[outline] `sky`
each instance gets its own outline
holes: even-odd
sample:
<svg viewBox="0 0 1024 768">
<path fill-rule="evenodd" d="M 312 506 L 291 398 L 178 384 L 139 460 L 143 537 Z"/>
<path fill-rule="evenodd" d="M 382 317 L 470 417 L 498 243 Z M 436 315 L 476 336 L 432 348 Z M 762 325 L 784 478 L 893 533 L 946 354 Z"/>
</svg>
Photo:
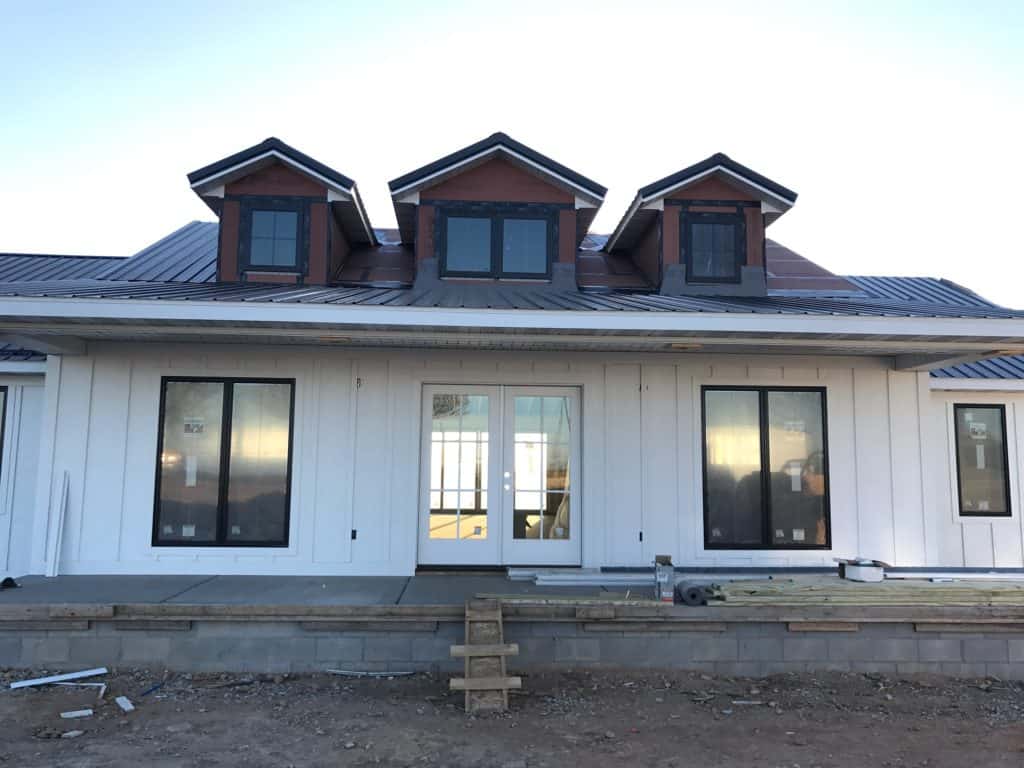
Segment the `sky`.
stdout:
<svg viewBox="0 0 1024 768">
<path fill-rule="evenodd" d="M 186 173 L 273 135 L 356 180 L 374 227 L 395 226 L 386 181 L 499 130 L 610 188 L 591 231 L 610 233 L 639 187 L 720 151 L 800 194 L 796 206 L 768 229 L 768 235 L 839 274 L 929 275 L 951 279 L 1009 307 L 1024 306 L 1024 43 L 1024 2 L 654 2 L 342 2 L 16 2 L 0 0 L 0 252 L 129 255 L 191 220 L 214 217 L 188 187 Z"/>
</svg>

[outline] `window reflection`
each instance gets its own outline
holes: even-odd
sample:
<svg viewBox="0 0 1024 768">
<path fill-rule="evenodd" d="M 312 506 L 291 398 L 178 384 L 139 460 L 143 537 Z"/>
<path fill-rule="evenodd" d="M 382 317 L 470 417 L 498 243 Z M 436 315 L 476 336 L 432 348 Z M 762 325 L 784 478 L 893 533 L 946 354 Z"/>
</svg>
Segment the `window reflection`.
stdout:
<svg viewBox="0 0 1024 768">
<path fill-rule="evenodd" d="M 828 546 L 828 511 L 824 411 L 824 400 L 821 390 L 704 389 L 706 542 L 710 546 L 789 547 Z"/>
<path fill-rule="evenodd" d="M 429 535 L 430 539 L 487 539 L 487 495 L 489 424 L 489 398 L 485 395 L 435 394 L 432 399 L 429 496 L 430 502 Z"/>
<path fill-rule="evenodd" d="M 513 537 L 517 539 L 570 539 L 570 488 L 569 484 L 570 446 L 569 398 L 564 396 L 516 396 L 513 405 L 514 496 Z"/>
</svg>

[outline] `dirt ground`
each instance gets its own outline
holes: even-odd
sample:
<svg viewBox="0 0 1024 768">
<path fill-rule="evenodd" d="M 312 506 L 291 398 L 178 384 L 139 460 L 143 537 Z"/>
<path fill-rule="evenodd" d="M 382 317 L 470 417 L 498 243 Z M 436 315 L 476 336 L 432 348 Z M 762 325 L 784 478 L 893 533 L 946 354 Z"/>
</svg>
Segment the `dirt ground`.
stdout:
<svg viewBox="0 0 1024 768">
<path fill-rule="evenodd" d="M 447 679 L 424 675 L 387 679 L 354 679 L 325 674 L 308 676 L 166 675 L 124 670 L 94 679 L 109 684 L 103 700 L 96 702 L 96 688 L 50 686 L 9 691 L 9 682 L 44 674 L 39 670 L 0 672 L 0 766 L 248 766 L 435 766 L 503 768 L 580 765 L 590 767 L 778 766 L 788 768 L 875 766 L 1024 767 L 1024 684 L 987 680 L 960 681 L 938 678 L 894 678 L 860 674 L 782 675 L 760 681 L 682 673 L 575 672 L 525 675 L 523 692 L 513 696 L 510 713 L 470 717 L 462 712 L 462 696 L 446 692 Z M 61 711 L 93 707 L 94 716 L 65 721 Z M 113 700 L 126 694 L 138 709 L 125 715 Z M 159 690 L 141 694 L 161 682 Z"/>
</svg>

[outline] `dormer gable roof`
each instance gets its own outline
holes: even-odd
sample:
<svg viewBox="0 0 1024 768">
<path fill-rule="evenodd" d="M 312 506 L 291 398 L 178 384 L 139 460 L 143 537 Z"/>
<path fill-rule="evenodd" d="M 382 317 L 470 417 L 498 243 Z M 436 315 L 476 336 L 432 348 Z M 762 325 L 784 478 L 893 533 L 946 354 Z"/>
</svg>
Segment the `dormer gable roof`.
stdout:
<svg viewBox="0 0 1024 768">
<path fill-rule="evenodd" d="M 729 185 L 762 201 L 762 208 L 770 223 L 790 209 L 796 203 L 797 193 L 739 163 L 720 151 L 694 164 L 639 189 L 636 196 L 606 244 L 606 250 L 628 247 L 646 226 L 648 217 L 637 215 L 646 210 L 661 210 L 663 199 L 711 176 L 718 176 Z"/>
<path fill-rule="evenodd" d="M 279 163 L 323 185 L 326 190 L 328 203 L 353 207 L 358 223 L 359 241 L 371 243 L 376 242 L 370 222 L 360 197 L 356 183 L 351 178 L 305 154 L 275 137 L 269 137 L 263 141 L 189 173 L 187 177 L 192 189 L 209 204 L 214 200 L 224 196 L 224 186 L 275 163 Z M 211 203 L 211 208 L 217 212 L 217 207 Z"/>
<path fill-rule="evenodd" d="M 441 179 L 498 155 L 504 155 L 529 167 L 559 186 L 568 187 L 578 194 L 590 198 L 590 202 L 596 204 L 602 201 L 607 191 L 605 187 L 500 132 L 497 132 L 477 142 L 394 179 L 389 182 L 390 191 L 396 202 L 440 181 Z"/>
</svg>

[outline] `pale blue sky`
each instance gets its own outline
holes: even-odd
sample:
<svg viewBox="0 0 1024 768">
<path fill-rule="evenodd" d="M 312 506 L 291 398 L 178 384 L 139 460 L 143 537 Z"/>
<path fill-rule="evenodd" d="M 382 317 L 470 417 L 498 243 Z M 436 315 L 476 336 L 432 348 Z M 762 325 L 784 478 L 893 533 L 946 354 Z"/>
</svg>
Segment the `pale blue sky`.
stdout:
<svg viewBox="0 0 1024 768">
<path fill-rule="evenodd" d="M 932 275 L 952 278 L 1002 303 L 1024 307 L 1024 205 L 1019 190 L 1024 158 L 1024 2 L 749 3 L 629 2 L 403 3 L 275 2 L 78 3 L 0 2 L 0 251 L 128 255 L 190 220 L 212 216 L 186 185 L 185 173 L 273 134 L 357 180 L 375 227 L 394 226 L 387 180 L 500 129 L 610 188 L 594 231 L 610 232 L 638 187 L 720 150 L 800 193 L 796 207 L 768 230 L 771 236 L 839 273 Z"/>
</svg>

